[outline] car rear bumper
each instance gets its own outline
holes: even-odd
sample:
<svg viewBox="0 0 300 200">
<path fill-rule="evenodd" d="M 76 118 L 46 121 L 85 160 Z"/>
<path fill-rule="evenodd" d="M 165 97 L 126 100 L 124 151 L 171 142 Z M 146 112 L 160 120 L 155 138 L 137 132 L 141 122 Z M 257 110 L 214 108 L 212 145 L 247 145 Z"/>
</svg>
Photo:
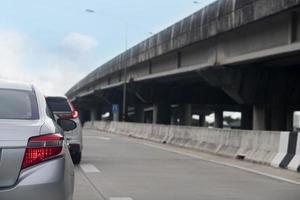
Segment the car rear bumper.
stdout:
<svg viewBox="0 0 300 200">
<path fill-rule="evenodd" d="M 70 158 L 63 157 L 54 159 L 21 172 L 18 181 L 16 185 L 10 188 L 4 189 L 0 189 L 0 200 L 18 200 L 22 199 L 39 200 L 72 200 L 73 195 L 74 183 L 74 172 L 73 165 L 70 161 Z M 66 156 L 70 156 L 67 153 Z"/>
</svg>

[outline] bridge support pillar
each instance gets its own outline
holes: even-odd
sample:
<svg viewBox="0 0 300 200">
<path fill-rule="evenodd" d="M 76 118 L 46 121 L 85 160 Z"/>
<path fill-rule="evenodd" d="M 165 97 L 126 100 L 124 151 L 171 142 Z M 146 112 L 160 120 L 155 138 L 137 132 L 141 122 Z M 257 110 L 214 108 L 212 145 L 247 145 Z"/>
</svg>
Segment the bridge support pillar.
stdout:
<svg viewBox="0 0 300 200">
<path fill-rule="evenodd" d="M 91 108 L 93 109 L 90 109 L 90 120 L 93 121 L 101 120 L 102 119 L 102 115 L 101 110 L 95 108 Z"/>
<path fill-rule="evenodd" d="M 144 123 L 145 114 L 144 113 L 144 107 L 141 105 L 137 105 L 135 108 L 135 122 Z"/>
<path fill-rule="evenodd" d="M 271 106 L 270 109 L 271 116 L 270 117 L 270 130 L 279 131 L 286 131 L 287 129 L 287 119 L 288 113 L 286 107 L 287 106 L 281 105 L 274 105 L 276 106 Z"/>
<path fill-rule="evenodd" d="M 191 104 L 188 104 L 184 105 L 184 117 L 183 124 L 188 126 L 192 125 L 192 106 Z"/>
<path fill-rule="evenodd" d="M 293 125 L 294 111 L 291 109 L 287 109 L 287 114 L 286 123 L 287 123 L 286 125 L 287 131 L 293 131 Z"/>
<path fill-rule="evenodd" d="M 90 120 L 92 121 L 96 121 L 97 116 L 97 112 L 96 109 L 90 109 Z"/>
<path fill-rule="evenodd" d="M 214 125 L 215 128 L 223 128 L 223 110 L 217 109 L 219 110 L 217 110 L 214 112 L 215 116 L 215 120 Z"/>
<path fill-rule="evenodd" d="M 173 122 L 175 123 L 173 124 L 178 124 L 176 120 L 177 120 L 178 117 L 179 119 L 179 124 L 181 125 L 185 125 L 189 126 L 192 125 L 192 105 L 190 104 L 186 104 L 184 105 L 180 105 L 179 109 L 177 110 L 179 111 L 177 115 L 178 116 L 171 116 L 176 118 L 171 120 Z"/>
<path fill-rule="evenodd" d="M 91 118 L 90 113 L 90 111 L 85 109 L 80 109 L 79 111 L 79 115 L 81 123 L 83 124 L 88 121 L 90 121 L 90 116 Z"/>
<path fill-rule="evenodd" d="M 253 124 L 253 109 L 249 106 L 243 106 L 241 111 L 242 115 L 241 120 L 241 128 L 247 130 L 252 130 Z"/>
<path fill-rule="evenodd" d="M 265 105 L 254 105 L 253 108 L 253 130 L 265 130 L 267 129 L 266 122 L 266 109 Z"/>
<path fill-rule="evenodd" d="M 256 130 L 265 130 L 280 131 L 284 131 L 291 130 L 292 128 L 292 112 L 287 110 L 286 106 L 284 105 L 254 105 L 253 108 L 253 129 Z"/>
<path fill-rule="evenodd" d="M 154 105 L 153 110 L 153 123 L 156 124 L 170 124 L 171 118 L 171 110 L 170 105 L 164 103 L 162 104 L 158 104 Z"/>
<path fill-rule="evenodd" d="M 202 127 L 206 126 L 205 125 L 205 114 L 200 113 L 199 115 L 199 119 L 198 123 L 199 121 L 199 126 Z"/>
</svg>

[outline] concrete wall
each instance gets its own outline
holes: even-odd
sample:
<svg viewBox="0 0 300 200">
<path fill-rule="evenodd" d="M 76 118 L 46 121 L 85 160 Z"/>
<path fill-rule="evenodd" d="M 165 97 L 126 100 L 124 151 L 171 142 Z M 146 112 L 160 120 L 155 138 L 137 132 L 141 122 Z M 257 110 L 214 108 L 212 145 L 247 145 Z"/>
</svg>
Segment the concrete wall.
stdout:
<svg viewBox="0 0 300 200">
<path fill-rule="evenodd" d="M 157 59 L 154 59 L 152 62 L 152 68 L 151 73 L 158 73 L 175 69 L 177 68 L 177 59 L 176 54 L 173 53 Z"/>
<path fill-rule="evenodd" d="M 89 122 L 85 124 L 85 128 L 93 128 L 110 132 L 163 143 L 166 143 L 182 147 L 189 148 L 233 158 L 242 158 L 252 162 L 280 167 L 279 165 L 288 153 L 288 140 L 285 136 L 290 133 L 282 132 L 252 131 L 221 129 L 213 129 L 184 126 L 175 126 L 150 124 L 130 123 L 97 121 L 93 123 Z M 288 162 L 285 168 L 289 168 L 295 171 L 300 164 L 298 152 L 300 148 L 300 143 L 296 143 L 295 150 L 297 154 L 293 160 L 291 158 L 291 163 L 294 167 L 288 167 Z M 273 162 L 277 162 L 280 163 L 276 166 Z"/>
</svg>

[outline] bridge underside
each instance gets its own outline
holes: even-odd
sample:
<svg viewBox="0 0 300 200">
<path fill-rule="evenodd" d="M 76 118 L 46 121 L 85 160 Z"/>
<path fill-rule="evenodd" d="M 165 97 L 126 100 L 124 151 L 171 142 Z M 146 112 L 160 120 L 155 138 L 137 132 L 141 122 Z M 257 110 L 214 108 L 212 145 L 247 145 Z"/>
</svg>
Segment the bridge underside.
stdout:
<svg viewBox="0 0 300 200">
<path fill-rule="evenodd" d="M 195 125 L 204 126 L 204 116 L 215 112 L 215 127 L 223 127 L 223 111 L 235 111 L 243 113 L 240 128 L 248 129 L 269 130 L 291 130 L 293 126 L 293 115 L 294 111 L 300 110 L 300 58 L 299 53 L 285 56 L 236 65 L 210 67 L 202 69 L 174 75 L 159 77 L 154 77 L 139 81 L 130 80 L 127 84 L 127 107 L 126 120 L 137 122 L 149 122 L 165 124 L 170 124 Z M 100 119 L 104 113 L 110 112 L 113 120 L 112 105 L 115 104 L 119 105 L 119 110 L 117 119 L 122 119 L 123 85 L 119 84 L 105 89 L 97 90 L 90 94 L 77 98 L 73 103 L 78 107 L 83 121 Z M 199 115 L 199 122 L 195 123 L 192 119 L 192 115 Z"/>
<path fill-rule="evenodd" d="M 187 42 L 206 33 L 197 31 L 196 27 L 187 29 L 188 20 L 195 20 L 195 17 L 188 18 L 178 23 L 155 36 L 147 42 L 142 43 L 112 60 L 89 75 L 70 90 L 67 94 L 80 111 L 82 121 L 101 119 L 104 113 L 110 112 L 109 120 L 120 120 L 126 117 L 126 121 L 172 124 L 207 126 L 205 116 L 214 113 L 214 127 L 224 127 L 224 111 L 230 111 L 241 112 L 241 121 L 236 128 L 262 130 L 293 130 L 293 112 L 300 110 L 300 7 L 296 6 L 291 9 L 284 10 L 275 14 L 238 27 L 192 43 Z M 208 33 L 218 33 L 218 25 L 234 23 L 233 13 L 227 22 L 226 17 L 220 18 L 201 28 L 203 32 L 207 28 Z M 124 69 L 126 65 L 127 69 L 126 112 L 122 114 L 123 97 Z M 119 105 L 118 112 L 112 112 L 112 105 Z M 190 32 L 178 34 L 185 28 Z M 162 42 L 151 47 L 155 40 Z M 172 31 L 176 33 L 176 37 L 172 35 Z M 179 48 L 171 48 L 178 44 Z M 150 57 L 157 53 L 161 55 Z"/>
</svg>

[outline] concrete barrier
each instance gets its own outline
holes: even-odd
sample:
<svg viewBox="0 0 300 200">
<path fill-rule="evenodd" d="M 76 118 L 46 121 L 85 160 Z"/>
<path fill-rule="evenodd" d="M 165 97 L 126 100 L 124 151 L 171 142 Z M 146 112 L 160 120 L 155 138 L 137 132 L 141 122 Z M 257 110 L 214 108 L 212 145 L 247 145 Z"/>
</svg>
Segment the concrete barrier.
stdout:
<svg viewBox="0 0 300 200">
<path fill-rule="evenodd" d="M 286 132 L 260 131 L 250 131 L 240 130 L 222 129 L 206 128 L 183 126 L 160 125 L 154 124 L 131 123 L 117 122 L 106 122 L 98 121 L 93 123 L 87 122 L 84 127 L 90 128 L 94 128 L 117 134 L 120 134 L 137 138 L 149 140 L 162 143 L 166 143 L 178 146 L 229 157 L 241 159 L 257 163 L 279 167 L 284 163 L 284 167 L 296 171 L 300 171 L 300 135 L 295 139 L 298 139 L 296 143 L 288 142 L 296 137 L 293 133 Z"/>
<path fill-rule="evenodd" d="M 229 157 L 240 158 L 259 163 L 266 164 L 270 164 L 273 159 L 279 150 L 277 149 L 279 142 L 279 132 L 253 131 L 236 130 L 222 129 L 212 129 L 192 127 L 187 127 L 173 126 L 170 129 L 169 140 L 166 142 L 174 145 L 196 149 L 203 151 L 225 156 Z"/>
<path fill-rule="evenodd" d="M 297 137 L 297 145 L 295 149 L 295 154 L 293 158 L 289 164 L 288 165 L 288 169 L 300 172 L 300 133 L 296 133 L 298 134 Z"/>
<path fill-rule="evenodd" d="M 246 160 L 247 160 L 263 164 L 270 164 L 278 152 L 278 148 L 280 139 L 280 132 L 264 131 L 245 131 L 241 140 L 240 147 L 237 153 L 237 156 L 244 156 Z"/>
</svg>

